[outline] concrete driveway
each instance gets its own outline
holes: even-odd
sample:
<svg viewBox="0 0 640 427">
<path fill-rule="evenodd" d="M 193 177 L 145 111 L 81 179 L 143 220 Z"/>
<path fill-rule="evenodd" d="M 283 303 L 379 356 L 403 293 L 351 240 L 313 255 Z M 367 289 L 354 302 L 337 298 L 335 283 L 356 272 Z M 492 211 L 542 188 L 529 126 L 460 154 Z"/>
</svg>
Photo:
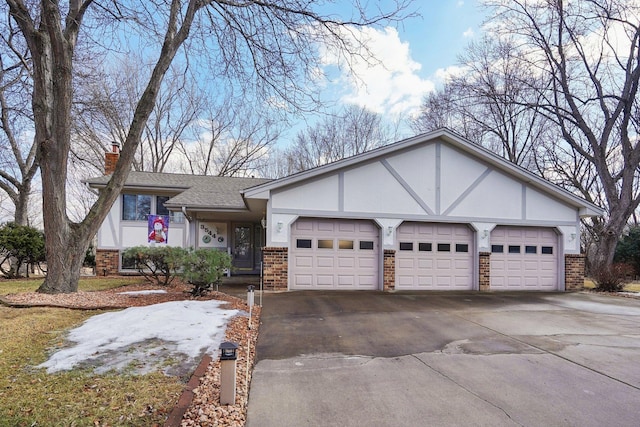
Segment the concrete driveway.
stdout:
<svg viewBox="0 0 640 427">
<path fill-rule="evenodd" d="M 455 425 L 518 426 L 640 426 L 640 300 L 580 293 L 410 293 L 348 292 L 290 292 L 265 295 L 257 353 L 258 361 L 253 373 L 248 406 L 247 427 L 290 426 L 447 426 Z"/>
</svg>

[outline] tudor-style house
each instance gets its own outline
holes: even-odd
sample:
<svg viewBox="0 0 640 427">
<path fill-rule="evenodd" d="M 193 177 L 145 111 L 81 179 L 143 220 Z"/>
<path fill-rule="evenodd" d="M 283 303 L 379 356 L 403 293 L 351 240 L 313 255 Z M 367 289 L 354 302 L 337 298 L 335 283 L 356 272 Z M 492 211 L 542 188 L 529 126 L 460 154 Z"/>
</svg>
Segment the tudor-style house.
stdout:
<svg viewBox="0 0 640 427">
<path fill-rule="evenodd" d="M 149 215 L 169 216 L 166 245 L 223 250 L 232 254 L 234 274 L 263 274 L 265 289 L 280 290 L 313 289 L 348 290 L 573 290 L 583 286 L 584 257 L 580 254 L 580 218 L 603 215 L 603 210 L 444 128 L 313 169 L 276 180 L 185 175 L 162 173 L 131 172 L 121 195 L 99 230 L 97 252 L 98 274 L 132 273 L 131 266 L 121 253 L 130 246 L 154 244 L 148 240 Z M 99 190 L 107 182 L 119 153 L 107 153 L 105 176 L 86 180 L 90 186 Z"/>
</svg>

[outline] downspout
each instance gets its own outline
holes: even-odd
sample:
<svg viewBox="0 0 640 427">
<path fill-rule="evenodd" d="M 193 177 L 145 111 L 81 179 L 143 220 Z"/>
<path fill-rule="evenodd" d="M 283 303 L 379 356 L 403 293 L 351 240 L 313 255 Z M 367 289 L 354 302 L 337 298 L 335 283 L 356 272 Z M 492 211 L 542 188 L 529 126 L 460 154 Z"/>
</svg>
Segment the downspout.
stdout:
<svg viewBox="0 0 640 427">
<path fill-rule="evenodd" d="M 185 235 L 185 240 L 186 246 L 187 248 L 192 246 L 195 248 L 195 242 L 193 242 L 194 244 L 193 245 L 189 244 L 191 243 L 191 223 L 194 219 L 188 215 L 185 206 L 181 206 L 181 211 L 186 220 Z"/>
</svg>

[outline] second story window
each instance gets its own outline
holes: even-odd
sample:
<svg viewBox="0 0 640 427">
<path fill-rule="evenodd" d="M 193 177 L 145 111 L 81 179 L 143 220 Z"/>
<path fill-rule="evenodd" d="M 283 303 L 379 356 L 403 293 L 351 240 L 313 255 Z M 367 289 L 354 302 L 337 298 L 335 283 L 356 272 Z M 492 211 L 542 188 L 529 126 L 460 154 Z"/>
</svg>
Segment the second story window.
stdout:
<svg viewBox="0 0 640 427">
<path fill-rule="evenodd" d="M 151 212 L 151 196 L 149 195 L 123 194 L 122 219 L 132 221 L 146 221 L 148 216 Z"/>
</svg>

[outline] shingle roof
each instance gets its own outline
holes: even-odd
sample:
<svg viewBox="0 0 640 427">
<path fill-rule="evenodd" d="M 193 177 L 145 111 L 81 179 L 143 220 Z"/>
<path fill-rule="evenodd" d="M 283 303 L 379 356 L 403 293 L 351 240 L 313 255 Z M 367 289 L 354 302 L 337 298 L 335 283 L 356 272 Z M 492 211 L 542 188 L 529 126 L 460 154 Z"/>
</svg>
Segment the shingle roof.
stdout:
<svg viewBox="0 0 640 427">
<path fill-rule="evenodd" d="M 123 189 L 175 190 L 180 192 L 165 203 L 166 207 L 180 207 L 208 209 L 245 209 L 245 204 L 240 191 L 271 181 L 267 179 L 208 176 L 164 173 L 140 172 L 131 171 Z M 90 186 L 99 188 L 107 184 L 110 176 L 102 176 L 85 180 Z"/>
</svg>

